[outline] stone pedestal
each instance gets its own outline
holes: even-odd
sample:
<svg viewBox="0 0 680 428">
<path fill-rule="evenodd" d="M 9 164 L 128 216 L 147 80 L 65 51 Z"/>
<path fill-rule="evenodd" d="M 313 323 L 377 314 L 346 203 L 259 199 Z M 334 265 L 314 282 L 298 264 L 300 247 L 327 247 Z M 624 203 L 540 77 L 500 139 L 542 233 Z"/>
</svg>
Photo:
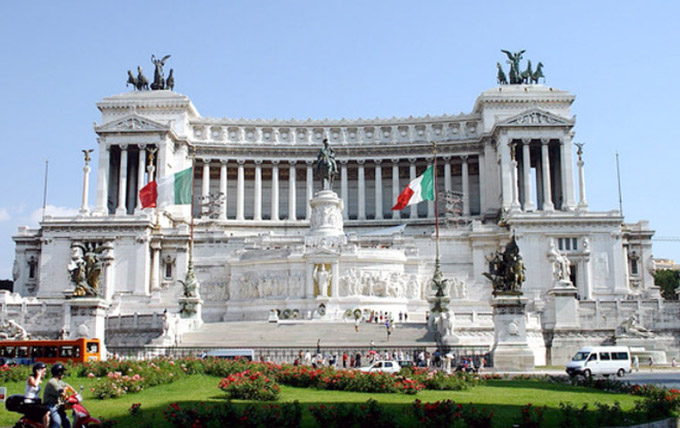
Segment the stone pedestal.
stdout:
<svg viewBox="0 0 680 428">
<path fill-rule="evenodd" d="M 190 321 L 191 328 L 198 328 L 203 324 L 202 319 L 202 308 L 203 300 L 199 297 L 195 297 L 181 297 L 178 299 L 180 307 L 180 314 L 181 318 L 185 320 Z"/>
<path fill-rule="evenodd" d="M 505 295 L 492 298 L 490 303 L 493 308 L 494 337 L 494 345 L 491 352 L 495 371 L 526 371 L 534 369 L 534 355 L 527 343 L 525 310 L 527 299 L 520 296 Z"/>
<path fill-rule="evenodd" d="M 68 301 L 70 316 L 70 339 L 85 337 L 83 338 L 96 338 L 100 340 L 101 346 L 101 354 L 102 358 L 106 358 L 105 339 L 105 332 L 106 310 L 108 306 L 104 300 L 96 297 L 85 297 L 81 298 L 74 298 Z"/>
<path fill-rule="evenodd" d="M 551 311 L 554 315 L 554 323 L 553 330 L 568 330 L 580 328 L 579 315 L 579 304 L 577 298 L 578 290 L 573 286 L 571 282 L 565 281 L 560 281 L 556 286 L 549 291 L 549 294 L 552 298 L 551 307 Z"/>
<path fill-rule="evenodd" d="M 309 202 L 311 208 L 310 227 L 309 234 L 313 236 L 323 236 L 327 237 L 340 236 L 344 236 L 342 212 L 343 208 L 343 201 L 331 190 L 320 190 Z"/>
</svg>

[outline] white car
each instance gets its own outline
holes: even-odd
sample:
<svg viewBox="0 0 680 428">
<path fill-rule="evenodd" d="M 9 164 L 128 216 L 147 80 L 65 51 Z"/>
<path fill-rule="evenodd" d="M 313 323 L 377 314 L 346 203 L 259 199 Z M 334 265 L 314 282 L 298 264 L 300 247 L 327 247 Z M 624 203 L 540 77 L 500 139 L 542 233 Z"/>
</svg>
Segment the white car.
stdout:
<svg viewBox="0 0 680 428">
<path fill-rule="evenodd" d="M 398 361 L 381 360 L 383 361 L 377 361 L 369 366 L 358 369 L 363 372 L 372 372 L 395 373 L 399 373 L 402 368 Z"/>
</svg>

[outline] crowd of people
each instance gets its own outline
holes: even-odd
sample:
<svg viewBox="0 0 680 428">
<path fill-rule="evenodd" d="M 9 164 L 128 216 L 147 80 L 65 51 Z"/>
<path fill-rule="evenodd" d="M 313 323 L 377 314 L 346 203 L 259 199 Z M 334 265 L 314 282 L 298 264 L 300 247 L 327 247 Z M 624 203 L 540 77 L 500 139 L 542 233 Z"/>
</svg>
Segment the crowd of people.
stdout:
<svg viewBox="0 0 680 428">
<path fill-rule="evenodd" d="M 482 356 L 462 356 L 458 359 L 454 353 L 443 355 L 437 350 L 432 353 L 423 349 L 408 351 L 397 349 L 381 351 L 375 348 L 375 344 L 372 340 L 368 351 L 352 351 L 330 350 L 322 351 L 319 338 L 317 342 L 316 351 L 308 350 L 300 350 L 293 362 L 294 366 L 304 365 L 316 368 L 331 367 L 344 369 L 357 368 L 369 366 L 377 361 L 397 361 L 403 366 L 421 367 L 435 370 L 439 369 L 449 371 L 461 370 L 468 371 L 474 371 L 483 370 L 487 360 Z"/>
</svg>

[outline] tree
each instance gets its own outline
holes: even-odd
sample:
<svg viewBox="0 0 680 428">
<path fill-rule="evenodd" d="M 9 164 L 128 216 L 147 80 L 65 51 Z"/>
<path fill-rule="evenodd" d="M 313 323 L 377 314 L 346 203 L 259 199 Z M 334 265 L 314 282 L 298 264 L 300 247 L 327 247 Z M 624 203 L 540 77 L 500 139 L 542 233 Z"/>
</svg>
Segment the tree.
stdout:
<svg viewBox="0 0 680 428">
<path fill-rule="evenodd" d="M 675 291 L 680 287 L 680 271 L 678 270 L 662 269 L 664 270 L 658 270 L 654 273 L 655 285 L 660 286 L 662 296 L 667 300 L 678 300 L 678 296 Z"/>
</svg>

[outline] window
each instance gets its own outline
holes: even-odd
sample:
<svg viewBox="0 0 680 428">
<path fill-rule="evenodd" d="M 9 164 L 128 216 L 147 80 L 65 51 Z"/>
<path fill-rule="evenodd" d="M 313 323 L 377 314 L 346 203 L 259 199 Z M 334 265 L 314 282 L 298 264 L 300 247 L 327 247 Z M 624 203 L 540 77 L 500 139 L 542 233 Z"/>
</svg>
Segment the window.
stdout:
<svg viewBox="0 0 680 428">
<path fill-rule="evenodd" d="M 59 356 L 63 358 L 70 358 L 74 356 L 74 346 L 68 345 L 70 346 L 61 346 L 59 350 Z"/>
<path fill-rule="evenodd" d="M 596 361 L 597 359 L 597 355 L 598 354 L 594 353 L 593 354 L 592 353 L 588 359 L 588 361 Z"/>
<path fill-rule="evenodd" d="M 599 354 L 601 362 L 602 361 L 607 361 L 611 360 L 609 352 L 602 352 Z"/>
<path fill-rule="evenodd" d="M 631 274 L 634 275 L 638 275 L 639 273 L 638 264 L 637 259 L 631 259 L 631 264 L 630 262 L 631 270 Z"/>
<path fill-rule="evenodd" d="M 86 346 L 86 352 L 89 354 L 95 354 L 99 352 L 99 347 L 97 342 L 88 342 Z"/>
<path fill-rule="evenodd" d="M 42 358 L 45 352 L 44 347 L 40 346 L 33 346 L 31 350 L 31 354 L 32 358 Z"/>
<path fill-rule="evenodd" d="M 561 251 L 578 251 L 578 238 L 572 237 L 560 237 L 562 238 L 558 238 L 558 249 Z"/>
<path fill-rule="evenodd" d="M 20 358 L 24 358 L 28 357 L 28 347 L 26 346 L 19 346 L 21 347 L 17 347 L 16 354 L 17 357 Z"/>
<path fill-rule="evenodd" d="M 386 362 L 385 364 L 385 368 L 390 368 L 394 365 L 390 362 Z"/>
<path fill-rule="evenodd" d="M 15 348 L 12 346 L 8 346 L 0 348 L 0 357 L 7 358 L 14 358 L 15 352 Z"/>
<path fill-rule="evenodd" d="M 629 359 L 628 354 L 627 352 L 611 352 L 612 360 L 627 360 Z"/>
<path fill-rule="evenodd" d="M 46 358 L 56 358 L 58 354 L 57 351 L 57 347 L 55 346 L 46 346 L 44 349 L 44 355 L 42 355 Z"/>
</svg>

